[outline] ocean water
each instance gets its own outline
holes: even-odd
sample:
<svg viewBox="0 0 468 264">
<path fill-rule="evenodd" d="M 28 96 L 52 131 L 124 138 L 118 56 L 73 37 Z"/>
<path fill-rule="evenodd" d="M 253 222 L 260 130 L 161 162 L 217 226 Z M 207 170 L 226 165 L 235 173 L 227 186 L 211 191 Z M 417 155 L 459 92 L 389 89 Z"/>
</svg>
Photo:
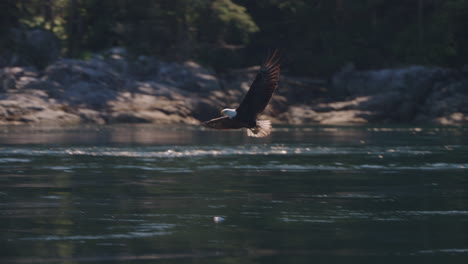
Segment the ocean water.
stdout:
<svg viewBox="0 0 468 264">
<path fill-rule="evenodd" d="M 197 127 L 160 127 L 153 125 L 122 125 L 118 126 L 52 127 L 2 127 L 0 131 L 0 263 L 345 263 L 468 263 L 468 127 L 319 126 L 305 127 L 275 127 L 271 136 L 265 139 L 246 138 L 245 131 L 219 131 L 203 130 Z"/>
</svg>

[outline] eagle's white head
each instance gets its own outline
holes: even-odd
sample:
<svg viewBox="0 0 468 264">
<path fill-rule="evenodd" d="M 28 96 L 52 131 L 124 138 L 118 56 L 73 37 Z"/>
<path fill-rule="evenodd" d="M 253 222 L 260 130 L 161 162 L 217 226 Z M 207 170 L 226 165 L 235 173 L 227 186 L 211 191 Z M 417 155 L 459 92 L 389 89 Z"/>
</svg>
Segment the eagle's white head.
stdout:
<svg viewBox="0 0 468 264">
<path fill-rule="evenodd" d="M 223 109 L 221 112 L 221 114 L 228 116 L 230 119 L 234 118 L 237 114 L 236 110 L 235 109 L 225 108 L 227 109 Z"/>
</svg>

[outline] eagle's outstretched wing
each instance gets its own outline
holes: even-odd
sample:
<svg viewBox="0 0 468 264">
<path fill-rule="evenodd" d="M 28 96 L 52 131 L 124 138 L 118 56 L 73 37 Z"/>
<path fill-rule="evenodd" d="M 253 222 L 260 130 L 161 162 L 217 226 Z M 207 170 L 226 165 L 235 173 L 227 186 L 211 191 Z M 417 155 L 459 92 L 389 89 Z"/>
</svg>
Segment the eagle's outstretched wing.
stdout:
<svg viewBox="0 0 468 264">
<path fill-rule="evenodd" d="M 240 128 L 245 127 L 245 125 L 235 119 L 230 119 L 230 118 L 226 116 L 227 117 L 221 117 L 213 119 L 210 120 L 201 124 L 202 125 L 210 128 L 219 129 L 236 129 Z"/>
<path fill-rule="evenodd" d="M 278 85 L 280 69 L 279 56 L 276 49 L 266 60 L 262 65 L 247 93 L 239 106 L 236 110 L 240 116 L 255 120 L 256 116 L 264 110 Z"/>
</svg>

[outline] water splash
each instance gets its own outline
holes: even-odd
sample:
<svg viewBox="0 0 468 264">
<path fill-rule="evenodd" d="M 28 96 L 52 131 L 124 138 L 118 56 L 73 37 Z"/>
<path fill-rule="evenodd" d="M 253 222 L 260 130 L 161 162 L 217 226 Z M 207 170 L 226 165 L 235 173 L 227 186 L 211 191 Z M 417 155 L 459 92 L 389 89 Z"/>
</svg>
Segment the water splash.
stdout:
<svg viewBox="0 0 468 264">
<path fill-rule="evenodd" d="M 223 146 L 169 146 L 133 148 L 99 147 L 51 148 L 47 149 L 21 148 L 8 148 L 0 149 L 0 156 L 5 155 L 51 156 L 61 156 L 65 155 L 74 156 L 100 156 L 123 157 L 158 158 L 176 158 L 206 156 L 215 156 L 270 155 L 350 155 L 358 154 L 379 155 L 393 156 L 408 155 L 426 155 L 432 153 L 438 149 L 423 149 L 404 147 L 396 147 L 389 149 L 382 147 L 368 147 L 364 148 L 358 147 L 337 147 L 276 145 L 256 145 L 229 147 Z M 0 158 L 0 162 L 30 162 L 30 159 L 20 158 Z"/>
</svg>

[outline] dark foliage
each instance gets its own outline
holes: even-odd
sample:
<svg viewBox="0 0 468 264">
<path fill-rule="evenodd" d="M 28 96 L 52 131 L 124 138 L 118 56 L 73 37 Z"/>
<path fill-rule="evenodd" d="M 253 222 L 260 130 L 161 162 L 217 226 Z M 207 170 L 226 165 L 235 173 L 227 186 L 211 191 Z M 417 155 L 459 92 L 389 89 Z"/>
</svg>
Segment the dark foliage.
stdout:
<svg viewBox="0 0 468 264">
<path fill-rule="evenodd" d="M 63 56 L 82 57 L 117 46 L 125 47 L 133 53 L 153 55 L 170 60 L 195 59 L 220 71 L 230 67 L 239 67 L 255 64 L 263 57 L 268 49 L 279 48 L 283 50 L 286 70 L 296 74 L 325 76 L 337 71 L 347 64 L 351 64 L 360 69 L 368 69 L 416 64 L 456 67 L 464 66 L 468 60 L 468 35 L 464 32 L 468 25 L 468 0 L 358 0 L 354 1 L 336 0 L 174 0 L 116 0 L 112 1 L 88 0 L 5 0 L 0 2 L 0 56 L 13 52 L 23 52 L 14 49 L 18 46 L 11 38 L 11 29 L 42 28 L 50 30 L 60 39 Z"/>
</svg>

